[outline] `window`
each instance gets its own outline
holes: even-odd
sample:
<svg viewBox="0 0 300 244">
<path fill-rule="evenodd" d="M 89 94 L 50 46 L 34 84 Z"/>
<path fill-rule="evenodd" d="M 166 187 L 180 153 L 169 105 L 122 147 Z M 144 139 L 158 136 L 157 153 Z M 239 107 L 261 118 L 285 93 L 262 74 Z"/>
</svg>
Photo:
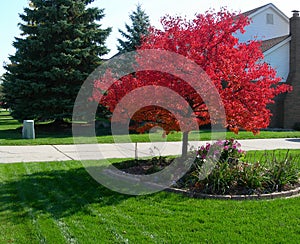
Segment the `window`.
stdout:
<svg viewBox="0 0 300 244">
<path fill-rule="evenodd" d="M 266 20 L 267 24 L 272 24 L 273 26 L 274 22 L 274 18 L 273 14 L 267 14 L 266 16 Z"/>
</svg>

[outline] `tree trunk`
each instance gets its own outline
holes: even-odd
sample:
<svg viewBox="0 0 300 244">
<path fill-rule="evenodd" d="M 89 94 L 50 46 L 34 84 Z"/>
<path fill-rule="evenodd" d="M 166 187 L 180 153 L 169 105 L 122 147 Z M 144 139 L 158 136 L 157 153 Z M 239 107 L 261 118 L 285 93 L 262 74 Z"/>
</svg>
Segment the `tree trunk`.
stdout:
<svg viewBox="0 0 300 244">
<path fill-rule="evenodd" d="M 189 132 L 183 132 L 182 145 L 182 156 L 183 158 L 187 157 L 188 147 L 188 136 Z"/>
</svg>

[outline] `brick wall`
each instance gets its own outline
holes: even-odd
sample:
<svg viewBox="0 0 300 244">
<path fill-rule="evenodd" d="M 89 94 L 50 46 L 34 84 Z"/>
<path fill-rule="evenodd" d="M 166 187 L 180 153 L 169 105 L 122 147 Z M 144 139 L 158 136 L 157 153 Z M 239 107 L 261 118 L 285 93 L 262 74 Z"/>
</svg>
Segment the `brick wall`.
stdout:
<svg viewBox="0 0 300 244">
<path fill-rule="evenodd" d="M 280 94 L 273 100 L 275 100 L 275 104 L 272 104 L 267 107 L 271 110 L 272 115 L 269 127 L 272 128 L 283 128 L 284 126 L 284 104 L 285 94 Z"/>
<path fill-rule="evenodd" d="M 291 43 L 290 48 L 290 73 L 287 80 L 287 83 L 293 85 L 293 91 L 287 94 L 284 101 L 284 112 L 283 116 L 284 128 L 293 128 L 295 124 L 300 122 L 300 21 L 299 12 L 295 11 L 292 18 L 290 20 Z"/>
</svg>

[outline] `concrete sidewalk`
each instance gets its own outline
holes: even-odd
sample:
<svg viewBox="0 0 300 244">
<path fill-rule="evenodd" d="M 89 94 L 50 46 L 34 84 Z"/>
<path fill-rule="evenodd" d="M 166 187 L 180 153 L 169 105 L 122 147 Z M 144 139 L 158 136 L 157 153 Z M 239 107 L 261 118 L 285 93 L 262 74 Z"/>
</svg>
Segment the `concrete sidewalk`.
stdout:
<svg viewBox="0 0 300 244">
<path fill-rule="evenodd" d="M 139 157 L 156 156 L 179 155 L 181 152 L 181 142 L 157 142 L 153 143 L 141 143 L 103 144 L 61 145 L 49 145 L 27 146 L 0 146 L 0 163 L 29 162 L 36 162 L 59 161 L 87 159 L 94 160 L 94 159 L 115 158 L 134 158 L 136 154 Z M 260 139 L 238 140 L 241 144 L 243 150 L 261 150 L 284 149 L 300 149 L 300 138 L 290 138 L 288 139 Z M 190 142 L 190 147 L 196 148 L 211 141 L 201 141 L 199 142 Z"/>
</svg>

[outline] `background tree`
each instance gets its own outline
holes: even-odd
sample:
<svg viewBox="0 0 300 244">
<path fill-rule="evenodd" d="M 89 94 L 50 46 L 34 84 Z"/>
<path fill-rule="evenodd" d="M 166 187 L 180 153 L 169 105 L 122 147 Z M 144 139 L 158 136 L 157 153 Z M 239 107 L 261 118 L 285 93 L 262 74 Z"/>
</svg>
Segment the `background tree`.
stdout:
<svg viewBox="0 0 300 244">
<path fill-rule="evenodd" d="M 141 7 L 138 3 L 136 11 L 133 11 L 131 15 L 129 16 L 131 21 L 131 27 L 127 24 L 125 24 L 126 31 L 119 30 L 122 36 L 125 40 L 119 39 L 118 40 L 119 44 L 117 47 L 120 53 L 128 52 L 136 50 L 141 44 L 142 42 L 142 38 L 148 35 L 150 26 L 150 22 L 149 17 Z"/>
<path fill-rule="evenodd" d="M 226 127 L 237 133 L 242 128 L 257 134 L 260 129 L 269 126 L 271 113 L 267 105 L 274 102 L 274 97 L 280 93 L 289 91 L 292 87 L 278 84 L 281 79 L 276 76 L 276 71 L 266 63 L 261 62 L 263 54 L 260 48 L 260 43 L 256 41 L 251 41 L 247 43 L 239 43 L 237 38 L 232 35 L 239 30 L 244 33 L 244 28 L 249 22 L 247 17 L 228 12 L 225 8 L 216 13 L 210 11 L 199 15 L 189 21 L 180 17 L 162 17 L 163 30 L 152 29 L 140 47 L 139 50 L 150 49 L 166 50 L 183 55 L 197 63 L 207 74 L 217 89 L 222 100 L 226 113 Z M 142 132 L 156 126 L 162 127 L 166 132 L 183 130 L 183 146 L 182 153 L 184 157 L 187 153 L 187 146 L 188 134 L 191 127 L 180 128 L 180 121 L 193 120 L 200 126 L 216 122 L 211 120 L 207 105 L 192 87 L 184 81 L 170 74 L 147 70 L 142 72 L 137 72 L 133 75 L 126 76 L 109 88 L 100 103 L 107 106 L 112 113 L 124 96 L 135 89 L 145 86 L 153 86 L 153 91 L 147 96 L 155 96 L 158 100 L 162 96 L 169 96 L 169 94 L 160 94 L 158 87 L 163 86 L 171 89 L 185 99 L 193 110 L 195 116 L 191 117 L 190 111 L 182 108 L 186 105 L 174 103 L 173 116 L 166 109 L 156 106 L 146 106 L 135 113 L 131 119 L 136 122 L 133 129 Z M 105 79 L 95 81 L 95 100 L 97 97 Z M 198 88 L 204 85 L 202 77 L 196 77 L 193 81 Z M 165 65 L 166 73 L 172 66 L 172 60 L 161 60 Z M 143 101 L 143 97 L 132 97 L 131 105 Z M 125 106 L 122 113 L 118 118 L 121 123 L 127 117 Z M 154 67 L 161 59 L 157 57 L 148 60 Z M 142 67 L 142 61 L 137 54 L 137 63 Z M 174 100 L 170 97 L 171 106 Z"/>
<path fill-rule="evenodd" d="M 4 101 L 3 97 L 4 98 L 3 92 L 3 88 L 1 83 L 2 81 L 1 82 L 2 78 L 0 75 L 0 109 L 3 105 Z"/>
<path fill-rule="evenodd" d="M 86 78 L 101 62 L 101 56 L 107 54 L 108 50 L 105 45 L 105 41 L 111 31 L 110 28 L 105 29 L 101 29 L 99 22 L 104 16 L 103 9 L 93 8 L 86 8 L 94 0 L 53 0 L 49 1 L 39 0 L 32 0 L 29 5 L 20 16 L 23 22 L 19 24 L 22 34 L 22 38 L 17 38 L 13 44 L 16 49 L 16 53 L 9 58 L 11 63 L 4 67 L 7 71 L 4 75 L 4 79 L 3 86 L 6 100 L 12 110 L 12 116 L 20 121 L 24 119 L 45 120 L 52 120 L 61 121 L 65 118 L 71 118 L 74 102 L 78 92 L 82 84 Z"/>
</svg>

